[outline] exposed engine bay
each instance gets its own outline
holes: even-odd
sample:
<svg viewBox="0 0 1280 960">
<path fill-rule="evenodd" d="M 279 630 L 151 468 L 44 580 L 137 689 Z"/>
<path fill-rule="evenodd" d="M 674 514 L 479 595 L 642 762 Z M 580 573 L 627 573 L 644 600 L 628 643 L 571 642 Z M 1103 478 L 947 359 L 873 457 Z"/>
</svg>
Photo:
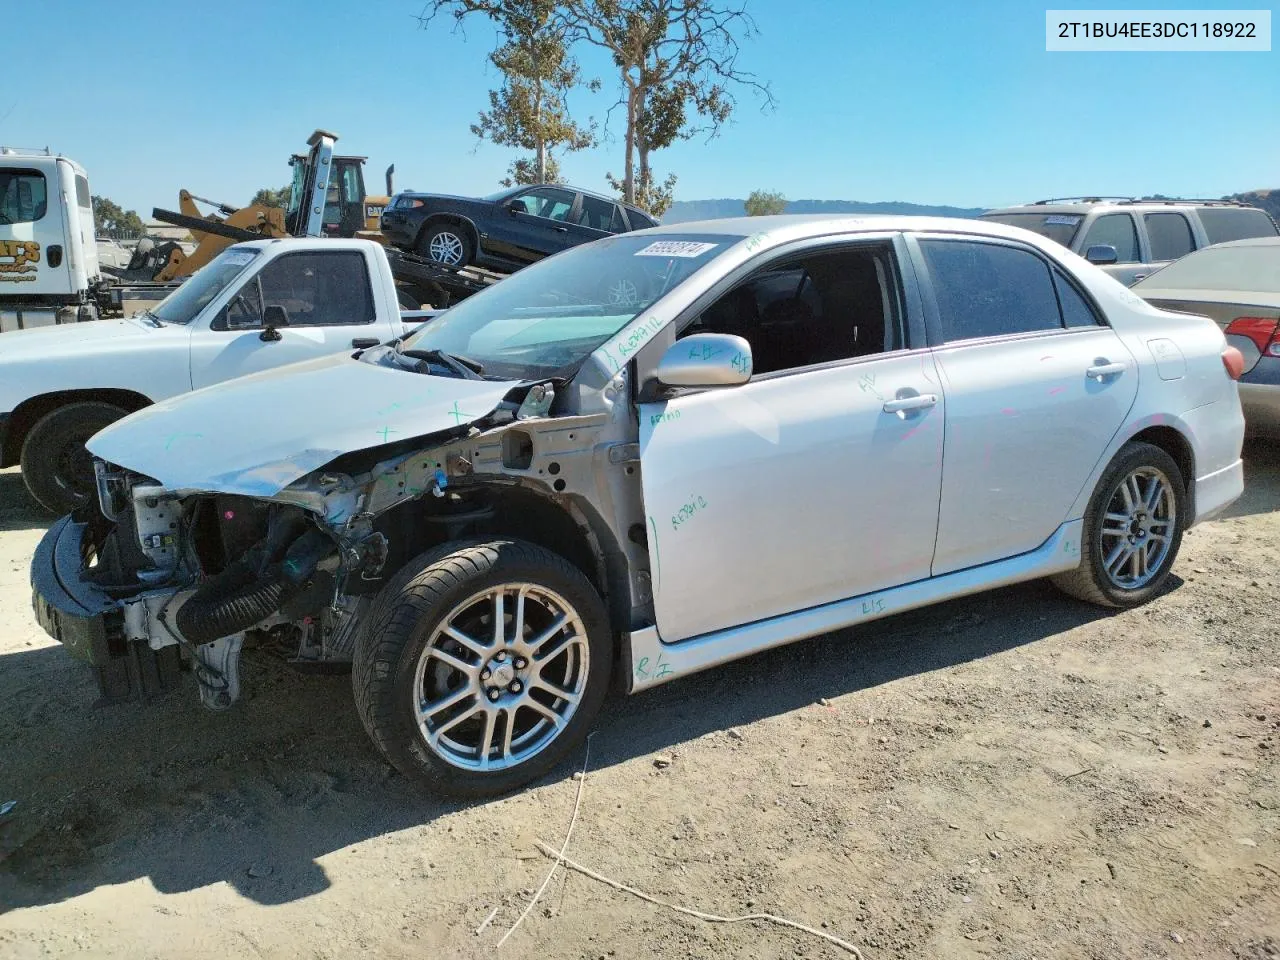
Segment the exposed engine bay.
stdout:
<svg viewBox="0 0 1280 960">
<path fill-rule="evenodd" d="M 105 623 L 105 648 L 91 654 L 106 700 L 148 697 L 188 670 L 197 678 L 201 703 L 215 711 L 229 708 L 241 695 L 239 659 L 245 644 L 269 646 L 301 669 L 341 669 L 351 661 L 377 592 L 405 563 L 432 546 L 496 531 L 552 545 L 595 574 L 601 590 L 649 600 L 643 540 L 628 542 L 621 557 L 613 529 L 638 528 L 638 475 L 623 461 L 617 444 L 595 445 L 612 427 L 608 414 L 550 419 L 543 416 L 554 394 L 550 386 L 536 389 L 481 427 L 474 425 L 437 444 L 416 441 L 349 454 L 265 497 L 228 493 L 170 490 L 145 475 L 97 461 L 98 503 L 80 511 L 80 579 L 108 599 L 98 619 Z M 583 513 L 581 492 L 600 502 L 596 453 L 602 453 L 621 486 L 604 500 L 613 516 Z M 114 691 L 109 674 L 118 666 Z M 641 571 L 630 584 L 628 570 Z"/>
</svg>

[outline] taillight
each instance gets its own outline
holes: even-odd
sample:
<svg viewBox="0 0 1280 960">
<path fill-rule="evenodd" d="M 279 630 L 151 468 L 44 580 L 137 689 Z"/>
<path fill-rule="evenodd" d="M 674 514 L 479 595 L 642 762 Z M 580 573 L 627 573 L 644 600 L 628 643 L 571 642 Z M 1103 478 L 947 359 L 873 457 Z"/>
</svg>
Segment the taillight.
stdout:
<svg viewBox="0 0 1280 960">
<path fill-rule="evenodd" d="M 1226 346 L 1222 352 L 1222 361 L 1229 375 L 1232 380 L 1239 380 L 1244 371 L 1244 360 L 1243 355 L 1238 348 L 1231 346 Z"/>
<path fill-rule="evenodd" d="M 1252 317 L 1238 317 L 1229 324 L 1225 333 L 1246 336 L 1256 345 L 1261 354 L 1280 357 L 1280 325 L 1276 318 Z"/>
</svg>

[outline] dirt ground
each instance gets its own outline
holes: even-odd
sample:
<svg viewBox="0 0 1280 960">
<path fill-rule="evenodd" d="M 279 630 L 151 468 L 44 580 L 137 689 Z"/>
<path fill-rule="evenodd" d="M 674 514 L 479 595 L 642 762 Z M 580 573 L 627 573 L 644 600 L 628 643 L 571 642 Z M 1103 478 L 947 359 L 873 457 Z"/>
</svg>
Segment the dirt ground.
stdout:
<svg viewBox="0 0 1280 960">
<path fill-rule="evenodd" d="M 30 612 L 28 561 L 49 520 L 27 498 L 16 472 L 0 472 L 0 802 L 17 801 L 0 819 L 0 957 L 349 957 L 357 950 L 384 957 L 848 957 L 814 935 L 760 921 L 714 924 L 666 910 L 561 869 L 525 922 L 497 949 L 551 866 L 535 842 L 561 845 L 581 782 L 581 806 L 568 855 L 596 871 L 687 907 L 729 916 L 766 910 L 849 940 L 868 958 L 1271 958 L 1280 956 L 1280 658 L 1280 451 L 1255 445 L 1246 450 L 1247 491 L 1228 516 L 1188 534 L 1169 591 L 1145 608 L 1110 616 L 1039 583 L 1010 588 L 794 645 L 610 704 L 592 739 L 586 780 L 574 779 L 583 752 L 543 782 L 504 800 L 464 805 L 415 794 L 374 752 L 353 710 L 348 676 L 305 677 L 261 653 L 245 664 L 250 699 L 224 716 L 203 711 L 188 688 L 150 706 L 95 707 L 92 675 L 37 629 Z"/>
</svg>

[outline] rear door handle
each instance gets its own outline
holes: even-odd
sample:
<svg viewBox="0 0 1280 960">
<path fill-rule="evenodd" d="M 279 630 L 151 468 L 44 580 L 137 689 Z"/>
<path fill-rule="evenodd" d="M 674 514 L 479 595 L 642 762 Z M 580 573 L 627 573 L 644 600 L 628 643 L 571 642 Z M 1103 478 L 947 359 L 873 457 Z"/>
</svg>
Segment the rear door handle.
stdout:
<svg viewBox="0 0 1280 960">
<path fill-rule="evenodd" d="M 567 233 L 567 227 L 563 226 L 558 226 L 554 228 L 556 232 Z"/>
<path fill-rule="evenodd" d="M 380 341 L 377 338 L 371 337 L 365 338 L 354 338 L 351 342 L 352 348 L 363 349 L 370 348 L 378 345 Z"/>
<path fill-rule="evenodd" d="M 893 400 L 885 401 L 883 407 L 884 412 L 895 414 L 930 408 L 936 405 L 938 399 L 936 395 L 930 394 L 922 394 L 898 398 Z"/>
<path fill-rule="evenodd" d="M 1100 382 L 1108 377 L 1115 376 L 1124 373 L 1128 366 L 1122 362 L 1108 362 L 1096 364 L 1087 368 L 1086 374 L 1089 378 L 1098 380 Z"/>
</svg>

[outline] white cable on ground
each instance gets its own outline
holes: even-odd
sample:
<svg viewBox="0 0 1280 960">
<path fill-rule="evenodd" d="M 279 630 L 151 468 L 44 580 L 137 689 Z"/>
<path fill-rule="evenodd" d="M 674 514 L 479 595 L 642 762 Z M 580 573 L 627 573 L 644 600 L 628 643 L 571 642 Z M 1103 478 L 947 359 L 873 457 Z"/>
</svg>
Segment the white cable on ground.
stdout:
<svg viewBox="0 0 1280 960">
<path fill-rule="evenodd" d="M 827 941 L 843 949 L 861 960 L 863 956 L 860 950 L 850 943 L 835 936 L 792 920 L 766 913 L 755 913 L 733 917 L 727 917 L 703 912 L 665 901 L 645 892 L 600 874 L 568 858 L 563 848 L 559 853 L 539 839 L 536 844 L 543 854 L 556 860 L 553 871 L 562 863 L 568 868 L 620 891 L 628 893 L 650 903 L 690 916 L 714 923 L 734 923 L 746 921 L 764 921 L 799 930 Z"/>
<path fill-rule="evenodd" d="M 561 862 L 565 862 L 565 856 L 579 812 L 589 760 L 591 738 L 595 735 L 594 731 L 586 737 L 586 749 L 576 798 L 570 822 L 559 854 L 552 854 L 557 860 L 523 912 L 498 942 L 496 946 L 500 948 L 527 917 L 551 881 Z"/>
</svg>

